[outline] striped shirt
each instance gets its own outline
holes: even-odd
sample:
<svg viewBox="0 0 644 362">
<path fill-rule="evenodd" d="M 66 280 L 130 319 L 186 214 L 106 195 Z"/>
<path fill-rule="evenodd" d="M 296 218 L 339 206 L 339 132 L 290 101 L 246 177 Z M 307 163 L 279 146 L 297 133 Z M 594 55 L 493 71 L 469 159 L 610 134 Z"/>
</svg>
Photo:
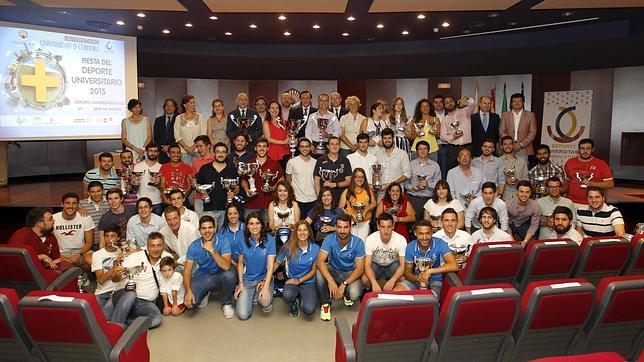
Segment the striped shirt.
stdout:
<svg viewBox="0 0 644 362">
<path fill-rule="evenodd" d="M 615 236 L 615 231 L 614 227 L 617 225 L 623 225 L 624 221 L 621 213 L 617 208 L 604 203 L 600 209 L 596 212 L 590 209 L 590 205 L 583 205 L 577 209 L 577 219 L 580 226 L 581 224 L 585 236 L 593 237 L 602 236 Z"/>
<path fill-rule="evenodd" d="M 88 184 L 93 181 L 98 181 L 102 183 L 103 187 L 103 196 L 105 196 L 108 190 L 115 187 L 120 186 L 120 179 L 113 168 L 110 169 L 109 174 L 107 178 L 103 178 L 100 171 L 100 168 L 97 167 L 86 172 L 83 181 L 84 184 Z"/>
<path fill-rule="evenodd" d="M 93 221 L 95 225 L 98 225 L 101 218 L 110 208 L 105 198 L 99 203 L 95 203 L 89 198 L 79 201 L 79 207 L 87 210 Z M 94 244 L 91 250 L 98 250 L 99 240 L 99 232 L 98 228 L 94 228 Z"/>
</svg>

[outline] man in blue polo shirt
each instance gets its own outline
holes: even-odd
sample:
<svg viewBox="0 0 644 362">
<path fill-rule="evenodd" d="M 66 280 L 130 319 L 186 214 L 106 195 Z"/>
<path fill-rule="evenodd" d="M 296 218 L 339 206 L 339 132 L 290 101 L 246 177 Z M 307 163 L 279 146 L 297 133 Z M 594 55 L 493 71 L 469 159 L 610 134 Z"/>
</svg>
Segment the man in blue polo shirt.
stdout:
<svg viewBox="0 0 644 362">
<path fill-rule="evenodd" d="M 365 250 L 363 240 L 351 234 L 351 217 L 346 214 L 339 216 L 336 220 L 336 232 L 325 237 L 318 255 L 317 262 L 316 283 L 321 303 L 320 319 L 327 321 L 331 320 L 330 306 L 332 298 L 338 300 L 343 297 L 345 305 L 349 307 L 353 305 L 354 301 L 358 300 L 362 291 L 361 277 L 364 271 Z"/>
<path fill-rule="evenodd" d="M 419 289 L 421 285 L 428 285 L 436 296 L 440 296 L 440 291 L 442 284 L 442 273 L 457 271 L 458 269 L 457 263 L 454 255 L 446 242 L 441 239 L 432 236 L 432 226 L 427 220 L 421 220 L 416 223 L 415 228 L 415 234 L 418 239 L 408 243 L 405 253 L 405 280 L 401 283 L 407 290 Z M 418 269 L 418 260 L 429 260 L 429 267 L 420 273 Z"/>
<path fill-rule="evenodd" d="M 200 219 L 200 231 L 201 237 L 192 242 L 187 251 L 185 266 L 183 274 L 185 291 L 184 303 L 190 310 L 196 306 L 203 307 L 207 305 L 207 297 L 211 289 L 221 289 L 223 293 L 222 298 L 223 312 L 226 319 L 231 319 L 234 315 L 234 310 L 231 305 L 234 289 L 237 283 L 237 277 L 235 272 L 231 267 L 231 247 L 228 238 L 218 238 L 214 235 L 216 231 L 214 218 L 207 215 Z M 195 262 L 196 270 L 192 272 Z"/>
</svg>

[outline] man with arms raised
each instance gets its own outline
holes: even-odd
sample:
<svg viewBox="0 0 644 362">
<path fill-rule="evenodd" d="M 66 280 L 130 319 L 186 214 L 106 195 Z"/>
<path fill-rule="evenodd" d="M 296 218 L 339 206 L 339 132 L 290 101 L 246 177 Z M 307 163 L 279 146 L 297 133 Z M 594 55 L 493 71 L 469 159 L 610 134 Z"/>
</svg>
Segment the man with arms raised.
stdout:
<svg viewBox="0 0 644 362">
<path fill-rule="evenodd" d="M 374 292 L 385 291 L 391 291 L 395 289 L 405 289 L 398 285 L 404 274 L 404 268 L 405 250 L 407 245 L 407 241 L 404 237 L 393 230 L 394 226 L 393 216 L 387 212 L 378 217 L 377 222 L 378 230 L 367 237 L 365 243 L 365 271 L 362 277 L 362 282 L 366 288 L 371 288 Z M 380 278 L 386 280 L 382 288 L 379 283 Z"/>
</svg>

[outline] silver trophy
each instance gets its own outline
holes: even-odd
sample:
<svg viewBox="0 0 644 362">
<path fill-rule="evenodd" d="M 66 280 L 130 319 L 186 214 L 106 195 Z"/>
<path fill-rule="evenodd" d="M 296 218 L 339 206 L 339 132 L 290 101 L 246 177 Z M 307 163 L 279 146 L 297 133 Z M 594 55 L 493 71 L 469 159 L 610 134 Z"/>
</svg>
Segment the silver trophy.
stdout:
<svg viewBox="0 0 644 362">
<path fill-rule="evenodd" d="M 132 192 L 137 192 L 139 188 L 142 176 L 143 176 L 144 172 L 136 171 L 132 171 L 132 174 L 130 182 Z"/>
<path fill-rule="evenodd" d="M 450 128 L 454 129 L 454 134 L 458 136 L 459 136 L 463 135 L 463 131 L 459 128 L 460 126 L 460 121 L 456 120 L 457 121 L 454 121 L 449 124 Z"/>
<path fill-rule="evenodd" d="M 397 216 L 400 211 L 400 208 L 397 206 L 391 206 L 385 211 L 394 217 Z"/>
<path fill-rule="evenodd" d="M 325 118 L 317 118 L 316 123 L 318 127 L 319 133 L 319 142 L 316 148 L 315 153 L 319 155 L 323 155 L 326 153 L 325 144 L 325 138 L 322 134 L 326 133 L 326 130 L 329 124 L 329 119 Z"/>
<path fill-rule="evenodd" d="M 203 198 L 203 202 L 206 203 L 210 203 L 210 192 L 213 187 L 214 187 L 214 183 L 210 183 L 212 184 L 208 184 L 198 185 L 196 188 L 197 191 L 204 196 Z"/>
<path fill-rule="evenodd" d="M 406 121 L 401 118 L 399 118 L 393 122 L 396 124 L 391 126 L 395 126 L 395 130 L 399 132 L 404 132 L 407 126 L 407 121 Z"/>
<path fill-rule="evenodd" d="M 421 186 L 420 183 L 421 181 L 425 181 L 426 184 L 428 176 L 426 175 L 416 175 L 416 178 L 418 183 L 418 187 L 421 189 L 426 189 L 427 187 L 427 185 Z"/>
<path fill-rule="evenodd" d="M 228 193 L 232 192 L 239 184 L 239 179 L 237 178 L 222 178 L 220 181 L 223 187 L 227 192 Z M 227 205 L 231 204 L 233 200 L 232 198 L 227 197 Z"/>
<path fill-rule="evenodd" d="M 463 194 L 459 194 L 461 198 L 465 200 L 465 205 L 463 205 L 467 208 L 469 205 L 473 197 L 473 194 L 470 192 Z"/>
<path fill-rule="evenodd" d="M 419 275 L 423 273 L 427 270 L 431 268 L 432 268 L 433 265 L 435 260 L 433 257 L 415 257 L 414 262 L 419 273 Z M 428 284 L 424 282 L 420 281 L 420 278 L 419 281 L 419 285 L 421 289 L 426 289 L 428 288 Z"/>
<path fill-rule="evenodd" d="M 531 176 L 532 182 L 534 186 L 535 192 L 539 195 L 545 195 L 548 193 L 546 183 L 547 177 L 543 176 Z"/>
<path fill-rule="evenodd" d="M 254 177 L 253 177 L 259 168 L 259 163 L 255 162 L 249 163 L 239 162 L 238 169 L 241 175 L 248 177 L 249 188 L 249 192 L 248 196 L 251 197 L 257 194 Z"/>
<path fill-rule="evenodd" d="M 295 152 L 297 148 L 297 135 L 301 127 L 301 120 L 295 119 L 290 119 L 286 121 L 286 127 L 287 133 L 289 140 L 289 147 L 291 154 L 291 158 L 295 157 Z"/>
<path fill-rule="evenodd" d="M 452 251 L 453 251 L 457 261 L 466 257 L 470 249 L 470 245 L 450 244 L 449 246 Z M 462 262 L 457 262 L 458 268 L 461 269 L 465 266 L 466 262 L 464 259 Z"/>
<path fill-rule="evenodd" d="M 291 212 L 290 210 L 284 211 L 278 210 L 276 213 L 277 217 L 281 220 L 281 224 L 276 230 L 276 236 L 284 245 L 290 239 L 291 230 L 286 221 L 290 216 Z"/>
<path fill-rule="evenodd" d="M 442 229 L 441 217 L 440 215 L 436 216 L 430 215 L 430 223 L 432 227 L 432 232 L 434 233 Z"/>
<path fill-rule="evenodd" d="M 338 175 L 338 171 L 337 170 L 323 169 L 319 169 L 319 174 L 323 181 L 334 181 Z"/>
<path fill-rule="evenodd" d="M 148 186 L 155 186 L 159 184 L 159 172 L 149 171 L 148 172 L 149 175 Z"/>
<path fill-rule="evenodd" d="M 438 127 L 439 121 L 437 120 L 433 120 L 435 121 L 431 121 L 430 124 L 429 133 L 436 135 L 438 131 Z"/>
<path fill-rule="evenodd" d="M 382 188 L 381 178 L 383 169 L 382 165 L 378 163 L 371 165 L 372 173 L 372 186 L 373 190 L 378 191 Z"/>
<path fill-rule="evenodd" d="M 136 284 L 133 278 L 133 277 L 141 271 L 144 267 L 144 263 L 142 262 L 140 263 L 142 264 L 127 268 L 124 268 L 128 279 L 126 283 L 125 284 L 125 288 L 123 288 L 127 291 L 135 291 L 136 289 Z"/>
<path fill-rule="evenodd" d="M 591 181 L 594 177 L 594 173 L 593 172 L 585 171 L 577 171 L 576 173 L 576 177 L 580 182 L 581 183 L 580 187 L 583 188 L 588 188 L 588 187 L 587 183 Z"/>
<path fill-rule="evenodd" d="M 424 129 L 427 123 L 426 121 L 422 121 L 421 119 L 421 122 L 418 122 L 414 123 L 414 124 L 416 131 L 418 137 L 424 137 L 426 133 L 425 133 Z"/>
<path fill-rule="evenodd" d="M 359 222 L 364 221 L 365 216 L 364 213 L 366 207 L 366 203 L 351 203 L 352 208 L 356 211 L 356 220 Z"/>
<path fill-rule="evenodd" d="M 506 179 L 509 183 L 513 183 L 516 182 L 516 168 L 513 164 L 513 166 L 509 168 L 504 171 L 504 176 L 505 174 Z"/>
<path fill-rule="evenodd" d="M 644 234 L 644 223 L 637 223 L 635 228 L 634 231 L 634 235 L 640 235 Z"/>
<path fill-rule="evenodd" d="M 322 223 L 321 228 L 321 229 L 325 227 L 325 226 L 329 226 L 333 220 L 334 219 L 328 216 L 320 216 L 319 218 Z"/>
<path fill-rule="evenodd" d="M 132 173 L 130 169 L 128 168 L 116 168 L 115 170 L 120 180 L 120 188 L 124 196 L 128 194 L 131 187 L 130 184 L 130 180 Z"/>
<path fill-rule="evenodd" d="M 279 173 L 277 170 L 273 172 L 269 169 L 265 172 L 264 172 L 260 169 L 259 168 L 259 173 L 260 177 L 264 180 L 264 183 L 262 187 L 262 191 L 266 193 L 272 192 L 271 191 L 271 186 L 269 183 L 276 179 L 278 177 Z"/>
</svg>

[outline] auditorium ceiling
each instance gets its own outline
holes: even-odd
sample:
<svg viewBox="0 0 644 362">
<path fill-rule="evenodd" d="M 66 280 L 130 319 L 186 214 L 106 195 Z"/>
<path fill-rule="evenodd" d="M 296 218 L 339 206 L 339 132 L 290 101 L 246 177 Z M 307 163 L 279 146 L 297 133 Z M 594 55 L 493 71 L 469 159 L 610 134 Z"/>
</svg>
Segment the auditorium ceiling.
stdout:
<svg viewBox="0 0 644 362">
<path fill-rule="evenodd" d="M 247 0 L 114 0 L 104 1 L 69 0 L 0 0 L 0 20 L 132 36 L 142 39 L 219 42 L 237 44 L 342 44 L 421 41 L 502 33 L 527 32 L 585 24 L 620 21 L 629 21 L 632 33 L 641 33 L 644 28 L 644 1 L 632 0 L 488 0 L 484 1 L 448 0 L 328 0 L 321 1 Z"/>
</svg>

